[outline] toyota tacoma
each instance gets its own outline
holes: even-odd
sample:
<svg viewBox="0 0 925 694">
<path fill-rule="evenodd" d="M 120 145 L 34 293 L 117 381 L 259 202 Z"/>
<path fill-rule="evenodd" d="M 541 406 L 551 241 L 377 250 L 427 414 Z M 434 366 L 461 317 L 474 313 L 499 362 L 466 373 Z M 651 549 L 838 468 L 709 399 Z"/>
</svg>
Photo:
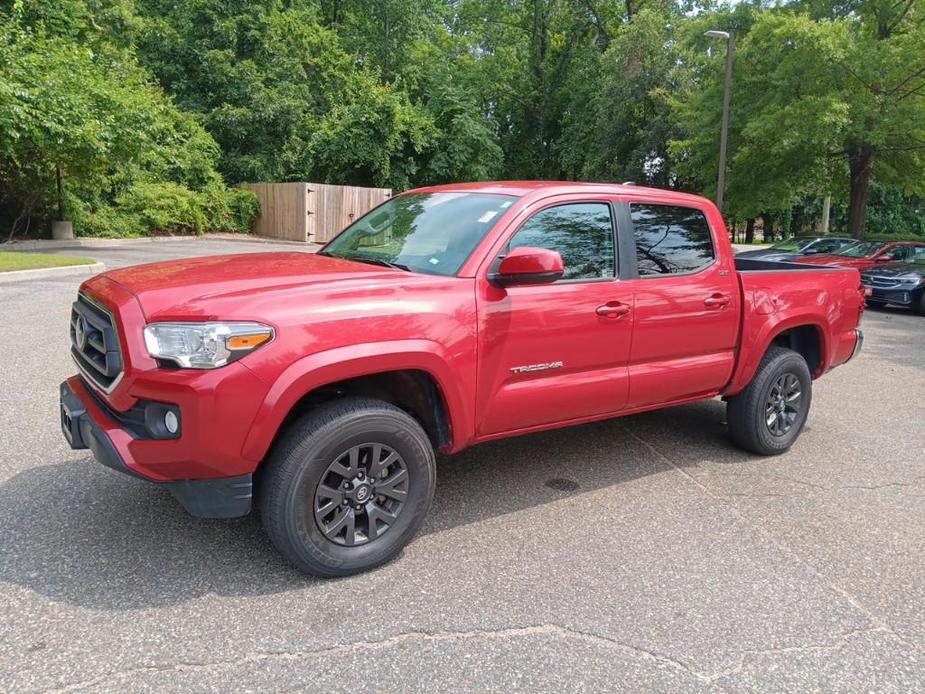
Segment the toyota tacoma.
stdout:
<svg viewBox="0 0 925 694">
<path fill-rule="evenodd" d="M 718 209 L 703 197 L 630 185 L 498 181 L 419 188 L 391 198 L 348 227 L 317 253 L 273 252 L 178 260 L 112 270 L 83 282 L 70 314 L 70 350 L 78 372 L 60 385 L 61 430 L 73 449 L 89 448 L 101 464 L 167 487 L 191 514 L 212 518 L 242 517 L 255 505 L 275 546 L 300 569 L 321 576 L 348 575 L 376 566 L 396 556 L 418 530 L 435 492 L 435 450 L 448 455 L 480 442 L 719 397 L 725 400 L 731 440 L 760 456 L 782 453 L 794 443 L 809 414 L 813 380 L 852 358 L 862 344 L 859 322 L 865 300 L 857 269 L 735 259 Z"/>
</svg>

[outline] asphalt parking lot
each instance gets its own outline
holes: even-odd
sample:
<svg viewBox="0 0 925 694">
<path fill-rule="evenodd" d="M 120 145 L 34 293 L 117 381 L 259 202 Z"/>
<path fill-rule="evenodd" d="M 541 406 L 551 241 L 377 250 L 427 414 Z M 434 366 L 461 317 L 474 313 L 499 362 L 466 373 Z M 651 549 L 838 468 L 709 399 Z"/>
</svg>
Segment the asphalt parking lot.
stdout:
<svg viewBox="0 0 925 694">
<path fill-rule="evenodd" d="M 166 491 L 108 470 L 65 444 L 58 429 L 58 383 L 73 372 L 66 343 L 68 312 L 81 278 L 71 277 L 0 285 L 5 365 L 0 371 L 0 691 L 66 690 L 121 691 L 163 690 L 504 691 L 925 691 L 925 318 L 894 309 L 868 311 L 864 316 L 865 348 L 861 356 L 817 382 L 808 428 L 789 454 L 764 460 L 735 450 L 724 434 L 724 404 L 716 401 L 484 445 L 439 462 L 437 496 L 425 528 L 397 561 L 365 575 L 333 581 L 309 579 L 289 567 L 268 544 L 255 517 L 210 523 L 187 516 Z M 226 241 L 182 241 L 79 250 L 112 266 L 194 254 L 280 250 L 282 246 Z"/>
</svg>

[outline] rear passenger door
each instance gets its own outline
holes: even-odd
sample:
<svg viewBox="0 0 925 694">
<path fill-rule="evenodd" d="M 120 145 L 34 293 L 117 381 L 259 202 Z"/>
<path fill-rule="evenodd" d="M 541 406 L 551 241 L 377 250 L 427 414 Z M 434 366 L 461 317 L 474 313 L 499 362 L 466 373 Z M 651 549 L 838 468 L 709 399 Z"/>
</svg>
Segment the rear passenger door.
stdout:
<svg viewBox="0 0 925 694">
<path fill-rule="evenodd" d="M 636 263 L 636 276 L 632 280 L 634 308 L 634 331 L 629 370 L 630 388 L 627 406 L 631 408 L 716 393 L 729 381 L 733 370 L 740 313 L 738 283 L 732 257 L 721 258 L 714 241 L 715 236 L 704 210 L 695 206 L 662 203 L 656 200 L 628 200 L 623 209 L 621 235 L 631 234 Z"/>
</svg>

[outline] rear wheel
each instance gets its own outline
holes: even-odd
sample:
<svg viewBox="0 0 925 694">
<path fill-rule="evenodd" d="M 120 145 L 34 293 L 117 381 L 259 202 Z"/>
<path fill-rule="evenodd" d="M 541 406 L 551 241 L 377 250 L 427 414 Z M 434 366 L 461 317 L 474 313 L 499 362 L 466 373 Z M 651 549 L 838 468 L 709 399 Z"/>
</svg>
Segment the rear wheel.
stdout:
<svg viewBox="0 0 925 694">
<path fill-rule="evenodd" d="M 263 469 L 258 502 L 264 526 L 275 546 L 297 567 L 318 576 L 345 576 L 363 571 L 393 559 L 418 531 L 432 499 L 435 485 L 434 451 L 426 434 L 416 420 L 392 404 L 372 399 L 348 398 L 320 406 L 291 425 L 273 449 Z"/>
<path fill-rule="evenodd" d="M 751 383 L 742 392 L 727 401 L 727 421 L 732 438 L 742 448 L 763 455 L 774 455 L 788 450 L 799 435 L 806 421 L 811 403 L 812 380 L 806 361 L 800 354 L 792 350 L 772 345 L 767 351 Z"/>
</svg>

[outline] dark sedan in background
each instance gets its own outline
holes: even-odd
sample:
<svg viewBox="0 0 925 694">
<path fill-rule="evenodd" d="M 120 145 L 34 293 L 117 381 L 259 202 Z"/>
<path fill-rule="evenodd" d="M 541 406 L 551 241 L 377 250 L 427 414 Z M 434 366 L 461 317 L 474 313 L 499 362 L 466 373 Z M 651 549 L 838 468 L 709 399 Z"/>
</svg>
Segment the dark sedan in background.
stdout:
<svg viewBox="0 0 925 694">
<path fill-rule="evenodd" d="M 855 242 L 853 238 L 822 236 L 800 236 L 783 240 L 767 248 L 759 249 L 738 253 L 737 257 L 758 259 L 772 261 L 789 261 L 799 256 L 814 254 L 829 254 Z"/>
<path fill-rule="evenodd" d="M 881 306 L 891 304 L 909 307 L 921 315 L 925 315 L 925 247 L 917 247 L 909 262 L 893 263 L 869 269 L 861 273 L 862 284 L 871 291 L 866 301 L 869 306 Z"/>
</svg>

